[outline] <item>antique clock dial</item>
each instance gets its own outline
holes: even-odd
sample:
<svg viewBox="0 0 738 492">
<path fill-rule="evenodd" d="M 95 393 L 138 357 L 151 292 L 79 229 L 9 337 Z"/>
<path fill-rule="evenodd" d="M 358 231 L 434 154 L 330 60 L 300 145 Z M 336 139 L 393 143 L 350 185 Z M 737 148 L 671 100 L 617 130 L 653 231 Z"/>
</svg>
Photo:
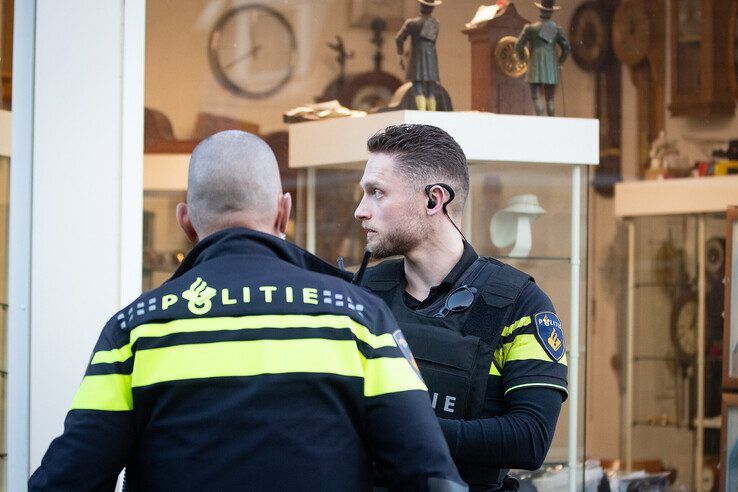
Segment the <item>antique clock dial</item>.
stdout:
<svg viewBox="0 0 738 492">
<path fill-rule="evenodd" d="M 248 98 L 264 98 L 275 94 L 292 78 L 297 58 L 297 45 L 293 28 L 287 19 L 278 11 L 265 5 L 257 4 L 246 4 L 229 10 L 218 19 L 210 33 L 208 47 L 208 57 L 213 73 L 220 84 L 234 94 Z"/>
<path fill-rule="evenodd" d="M 585 70 L 594 71 L 602 69 L 608 60 L 610 53 L 610 29 L 605 17 L 604 9 L 599 2 L 592 0 L 580 5 L 575 12 L 571 21 L 570 34 L 573 58 L 578 65 Z"/>
<path fill-rule="evenodd" d="M 518 39 L 513 36 L 503 36 L 497 43 L 494 53 L 500 70 L 506 75 L 513 78 L 517 78 L 523 75 L 527 72 L 530 55 L 528 47 L 524 47 L 524 58 L 521 59 L 515 49 L 515 44 Z"/>
<path fill-rule="evenodd" d="M 651 23 L 648 11 L 645 4 L 642 0 L 624 0 L 615 13 L 613 21 L 612 35 L 614 51 L 622 62 L 631 66 L 636 65 L 647 57 L 649 51 L 651 38 Z"/>
<path fill-rule="evenodd" d="M 706 242 L 705 249 L 705 267 L 708 280 L 712 282 L 722 282 L 725 272 L 725 238 L 713 237 Z"/>
<path fill-rule="evenodd" d="M 671 327 L 671 337 L 677 356 L 684 359 L 688 359 L 694 356 L 697 351 L 697 337 L 696 333 L 697 327 L 697 299 L 692 292 L 683 295 L 676 301 L 672 312 Z"/>
</svg>

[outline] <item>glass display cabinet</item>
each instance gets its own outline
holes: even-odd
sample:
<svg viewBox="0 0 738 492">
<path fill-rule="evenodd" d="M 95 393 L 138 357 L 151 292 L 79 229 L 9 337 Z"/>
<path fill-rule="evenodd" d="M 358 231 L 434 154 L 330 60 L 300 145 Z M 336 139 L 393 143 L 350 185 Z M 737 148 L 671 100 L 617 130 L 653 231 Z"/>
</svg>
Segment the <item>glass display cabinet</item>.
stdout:
<svg viewBox="0 0 738 492">
<path fill-rule="evenodd" d="M 159 286 L 173 274 L 190 249 L 192 245 L 180 229 L 175 218 L 176 204 L 186 201 L 186 192 L 148 189 L 144 192 L 143 209 L 144 207 L 143 228 L 142 292 Z"/>
<path fill-rule="evenodd" d="M 579 335 L 586 333 L 586 271 L 587 177 L 588 167 L 599 162 L 599 129 L 597 120 L 498 115 L 488 113 L 395 111 L 358 118 L 346 118 L 294 124 L 289 127 L 290 167 L 302 171 L 296 202 L 298 242 L 325 260 L 334 263 L 342 255 L 348 268 L 356 268 L 363 255 L 366 238 L 353 213 L 361 198 L 359 183 L 367 157 L 366 141 L 375 132 L 389 125 L 408 123 L 433 124 L 449 132 L 461 144 L 470 164 L 470 191 L 461 229 L 480 255 L 494 256 L 532 275 L 551 298 L 563 322 L 567 339 L 570 396 L 563 409 L 547 462 L 568 464 L 569 491 L 582 486 L 584 477 L 584 367 L 579 365 L 580 353 L 586 348 L 586 340 Z M 524 220 L 504 221 L 505 213 L 523 202 L 533 212 Z"/>
<path fill-rule="evenodd" d="M 566 118 L 543 118 L 483 113 L 432 113 L 412 111 L 398 111 L 359 118 L 349 118 L 294 124 L 289 129 L 289 165 L 296 173 L 294 205 L 287 238 L 334 265 L 340 255 L 348 269 L 356 269 L 364 253 L 365 235 L 353 213 L 361 198 L 359 183 L 367 157 L 366 140 L 375 132 L 389 125 L 404 123 L 425 123 L 442 127 L 454 136 L 463 148 L 470 163 L 470 191 L 461 228 L 479 254 L 496 257 L 532 275 L 551 298 L 565 326 L 569 372 L 569 398 L 563 407 L 547 463 L 570 464 L 567 472 L 571 490 L 584 483 L 584 365 L 578 364 L 587 342 L 581 334 L 586 333 L 586 278 L 587 168 L 599 162 L 599 130 L 597 120 Z M 178 256 L 191 246 L 176 227 L 173 208 L 184 198 L 188 154 L 146 154 L 144 168 L 144 289 L 157 285 L 176 269 Z M 518 200 L 537 210 L 525 228 L 509 223 L 499 231 L 492 231 L 492 218 Z M 524 240 L 518 240 L 522 230 L 529 231 L 529 241 Z"/>
<path fill-rule="evenodd" d="M 187 176 L 190 153 L 145 153 L 144 158 L 144 177 L 142 252 L 142 291 L 147 291 L 159 286 L 173 274 L 192 246 L 179 227 L 175 217 L 176 207 L 179 202 L 186 202 Z"/>
<path fill-rule="evenodd" d="M 725 233 L 725 209 L 738 194 L 738 177 L 715 177 L 620 183 L 616 185 L 615 204 L 616 215 L 627 220 L 628 252 L 625 365 L 625 395 L 623 425 L 625 466 L 630 470 L 634 461 L 658 460 L 667 468 L 675 471 L 675 479 L 690 490 L 707 491 L 717 490 L 720 447 L 724 285 L 726 248 Z"/>
</svg>

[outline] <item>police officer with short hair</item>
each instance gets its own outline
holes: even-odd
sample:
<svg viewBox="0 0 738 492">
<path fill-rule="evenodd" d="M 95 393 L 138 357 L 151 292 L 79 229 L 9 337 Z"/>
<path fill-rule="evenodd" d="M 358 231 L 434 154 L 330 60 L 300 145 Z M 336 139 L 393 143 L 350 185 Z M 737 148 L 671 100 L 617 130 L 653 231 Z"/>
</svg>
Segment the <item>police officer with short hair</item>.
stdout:
<svg viewBox="0 0 738 492">
<path fill-rule="evenodd" d="M 361 283 L 386 301 L 399 322 L 430 392 L 431 401 L 461 475 L 473 491 L 517 490 L 517 482 L 506 476 L 509 468 L 539 469 L 550 446 L 562 403 L 567 398 L 567 370 L 562 327 L 551 302 L 529 275 L 491 258 L 479 257 L 455 224 L 461 218 L 469 187 L 468 165 L 462 149 L 448 133 L 434 126 L 413 124 L 388 127 L 368 140 L 369 157 L 361 182 L 363 197 L 354 214 L 367 232 L 368 249 L 376 259 L 402 254 L 402 259 L 388 260 L 366 270 Z"/>
<path fill-rule="evenodd" d="M 282 192 L 275 156 L 262 140 L 245 132 L 227 131 L 208 138 L 195 148 L 189 166 L 188 203 L 177 206 L 177 218 L 184 231 L 196 244 L 171 279 L 118 312 L 105 325 L 65 423 L 64 434 L 53 441 L 29 483 L 30 490 L 114 490 L 118 474 L 126 466 L 128 490 L 207 490 L 324 491 L 371 490 L 373 463 L 393 490 L 465 491 L 427 398 L 426 389 L 393 317 L 381 300 L 340 278 L 341 272 L 301 249 L 274 236 L 285 232 L 291 204 L 290 196 Z"/>
</svg>

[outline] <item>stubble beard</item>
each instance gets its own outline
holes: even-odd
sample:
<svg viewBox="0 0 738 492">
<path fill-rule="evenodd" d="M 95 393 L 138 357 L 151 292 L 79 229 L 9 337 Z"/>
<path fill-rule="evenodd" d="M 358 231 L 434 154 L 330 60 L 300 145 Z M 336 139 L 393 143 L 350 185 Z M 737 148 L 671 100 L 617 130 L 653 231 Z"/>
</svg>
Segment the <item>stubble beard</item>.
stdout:
<svg viewBox="0 0 738 492">
<path fill-rule="evenodd" d="M 397 228 L 388 232 L 372 244 L 368 245 L 372 253 L 372 258 L 377 259 L 382 259 L 392 256 L 405 255 L 420 245 L 427 235 L 428 227 L 424 221 L 415 218 L 407 217 L 399 223 L 408 225 L 405 229 L 401 229 Z"/>
</svg>

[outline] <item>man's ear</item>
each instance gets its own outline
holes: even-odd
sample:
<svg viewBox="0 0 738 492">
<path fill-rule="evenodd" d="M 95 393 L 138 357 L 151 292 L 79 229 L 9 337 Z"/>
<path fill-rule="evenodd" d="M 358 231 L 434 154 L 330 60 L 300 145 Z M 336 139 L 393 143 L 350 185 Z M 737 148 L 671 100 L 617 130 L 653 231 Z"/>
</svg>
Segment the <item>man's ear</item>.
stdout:
<svg viewBox="0 0 738 492">
<path fill-rule="evenodd" d="M 193 243 L 197 243 L 199 239 L 198 235 L 193 226 L 188 212 L 188 206 L 184 203 L 179 203 L 176 208 L 176 215 L 177 221 L 179 225 L 189 240 Z"/>
<path fill-rule="evenodd" d="M 289 192 L 280 195 L 279 199 L 277 215 L 274 228 L 277 235 L 284 235 L 286 232 L 290 214 L 291 212 L 291 196 Z"/>
<path fill-rule="evenodd" d="M 425 197 L 427 198 L 426 211 L 427 215 L 434 215 L 443 211 L 443 205 L 449 198 L 444 189 L 439 186 L 434 186 L 429 190 L 429 194 Z"/>
</svg>

